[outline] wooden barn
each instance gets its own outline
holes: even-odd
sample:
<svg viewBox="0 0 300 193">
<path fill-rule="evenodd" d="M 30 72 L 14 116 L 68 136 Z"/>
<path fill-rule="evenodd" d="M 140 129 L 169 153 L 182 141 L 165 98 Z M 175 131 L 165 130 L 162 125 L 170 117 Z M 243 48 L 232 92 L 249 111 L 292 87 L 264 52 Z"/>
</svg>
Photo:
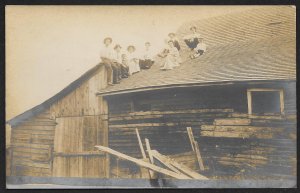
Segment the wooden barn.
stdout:
<svg viewBox="0 0 300 193">
<path fill-rule="evenodd" d="M 200 173 L 210 179 L 249 179 L 253 180 L 270 179 L 296 179 L 296 51 L 295 8 L 287 6 L 274 6 L 254 9 L 240 13 L 229 14 L 183 24 L 177 32 L 182 48 L 181 54 L 185 61 L 178 68 L 168 71 L 160 71 L 159 58 L 151 69 L 142 71 L 113 86 L 107 86 L 106 70 L 102 64 L 97 65 L 50 99 L 39 105 L 8 121 L 12 129 L 10 147 L 8 151 L 8 173 L 12 176 L 106 178 L 150 178 L 142 174 L 141 168 L 136 164 L 123 159 L 119 159 L 107 153 L 97 150 L 94 146 L 101 145 L 138 159 L 143 158 L 135 129 L 138 129 L 142 145 L 146 150 L 145 137 L 149 140 L 152 149 L 170 157 Z M 208 46 L 208 50 L 205 54 L 194 60 L 188 59 L 188 49 L 181 38 L 188 33 L 190 25 L 196 25 Z M 199 158 L 190 142 L 190 136 L 186 129 L 190 126 L 203 162 L 198 166 Z"/>
</svg>

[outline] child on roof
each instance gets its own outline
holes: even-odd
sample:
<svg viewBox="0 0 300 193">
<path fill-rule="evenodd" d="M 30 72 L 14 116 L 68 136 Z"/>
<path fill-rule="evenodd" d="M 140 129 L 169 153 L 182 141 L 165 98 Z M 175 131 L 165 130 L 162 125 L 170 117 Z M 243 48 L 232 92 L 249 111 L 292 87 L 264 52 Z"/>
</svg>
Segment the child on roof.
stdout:
<svg viewBox="0 0 300 193">
<path fill-rule="evenodd" d="M 113 59 L 114 51 L 112 47 L 112 38 L 108 37 L 103 40 L 104 46 L 100 52 L 100 57 L 102 62 L 105 66 L 107 70 L 107 79 L 108 85 L 111 85 L 119 83 L 119 77 L 120 69 L 117 64 L 114 63 Z"/>
<path fill-rule="evenodd" d="M 162 68 L 159 69 L 163 70 L 170 70 L 176 67 L 180 66 L 181 60 L 178 49 L 174 46 L 174 42 L 171 40 L 169 40 L 168 43 L 169 47 L 168 49 L 168 53 L 164 62 Z"/>
<path fill-rule="evenodd" d="M 151 68 L 151 67 L 154 63 L 154 56 L 153 51 L 150 46 L 151 46 L 150 42 L 146 42 L 145 45 L 145 49 L 142 56 L 141 57 L 140 61 L 139 59 L 139 64 L 141 69 L 147 69 Z"/>
<path fill-rule="evenodd" d="M 192 32 L 192 34 L 187 35 L 183 37 L 184 40 L 186 44 L 186 45 L 195 53 L 191 54 L 191 58 L 196 58 L 203 54 L 206 50 L 206 46 L 203 41 L 203 40 L 198 32 L 197 34 L 197 28 L 194 26 L 193 25 L 190 29 Z M 199 50 L 203 50 L 201 51 L 199 53 Z M 199 46 L 199 42 L 201 42 L 200 44 Z"/>
<path fill-rule="evenodd" d="M 139 61 L 138 57 L 135 52 L 135 50 L 136 50 L 134 46 L 131 45 L 127 47 L 127 54 L 126 54 L 128 66 L 129 68 L 129 75 L 131 75 L 140 71 Z"/>
<path fill-rule="evenodd" d="M 119 77 L 120 79 L 125 78 L 129 77 L 128 76 L 128 71 L 129 69 L 127 65 L 123 64 L 122 49 L 122 48 L 118 43 L 116 46 L 115 44 L 114 51 L 114 61 L 119 68 L 120 68 L 120 72 Z"/>
<path fill-rule="evenodd" d="M 180 45 L 177 38 L 175 33 L 169 33 L 168 36 L 170 41 L 171 39 L 174 43 L 174 45 L 178 50 L 179 52 L 180 50 Z"/>
</svg>

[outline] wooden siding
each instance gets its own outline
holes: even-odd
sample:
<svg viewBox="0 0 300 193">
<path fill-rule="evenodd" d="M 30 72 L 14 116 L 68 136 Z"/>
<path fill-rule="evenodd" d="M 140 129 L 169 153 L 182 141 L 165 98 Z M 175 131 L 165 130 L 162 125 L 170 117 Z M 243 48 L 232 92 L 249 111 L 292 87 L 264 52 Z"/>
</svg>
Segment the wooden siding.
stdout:
<svg viewBox="0 0 300 193">
<path fill-rule="evenodd" d="M 98 152 L 94 152 L 94 154 L 87 153 L 95 151 L 94 146 L 97 144 L 103 144 L 105 140 L 105 136 L 103 130 L 98 129 L 102 123 L 101 117 L 91 116 L 86 117 L 72 117 L 58 118 L 56 119 L 58 124 L 55 131 L 55 139 L 54 152 L 55 152 L 53 164 L 53 176 L 64 177 L 106 177 L 106 163 L 105 165 L 106 158 L 105 154 Z"/>
<path fill-rule="evenodd" d="M 68 117 L 100 115 L 106 114 L 104 101 L 100 98 L 96 96 L 96 92 L 102 88 L 106 87 L 106 77 L 105 68 L 102 66 L 90 79 L 83 83 L 62 99 L 53 104 L 50 108 L 50 111 L 54 117 Z"/>
<path fill-rule="evenodd" d="M 53 147 L 54 141 L 55 120 L 51 119 L 49 112 L 46 112 L 34 118 L 23 123 L 23 124 L 16 127 L 12 129 L 11 148 L 11 171 L 12 171 L 11 175 L 46 176 L 51 176 L 51 155 Z"/>
<path fill-rule="evenodd" d="M 109 144 L 111 148 L 132 156 L 142 158 L 134 128 L 138 128 L 144 145 L 144 139 L 149 138 L 152 149 L 156 149 L 163 154 L 169 155 L 192 151 L 185 127 L 192 127 L 195 137 L 199 144 L 205 168 L 204 173 L 211 178 L 265 179 L 288 178 L 295 178 L 296 142 L 296 132 L 295 107 L 291 105 L 286 105 L 285 115 L 264 115 L 247 115 L 247 88 L 284 88 L 285 104 L 295 103 L 295 97 L 293 93 L 295 89 L 295 82 L 258 85 L 235 85 L 171 90 L 163 91 L 156 91 L 131 95 L 122 95 L 108 98 L 109 106 Z M 112 167 L 115 167 L 115 162 L 112 162 Z"/>
<path fill-rule="evenodd" d="M 12 175 L 39 176 L 88 177 L 105 177 L 108 173 L 108 156 L 100 153 L 92 153 L 96 150 L 92 146 L 99 145 L 107 145 L 107 105 L 103 98 L 96 96 L 96 92 L 107 85 L 105 68 L 102 66 L 89 78 L 67 95 L 53 104 L 51 107 L 44 112 L 26 121 L 12 129 Z M 73 155 L 68 154 L 73 152 Z"/>
</svg>

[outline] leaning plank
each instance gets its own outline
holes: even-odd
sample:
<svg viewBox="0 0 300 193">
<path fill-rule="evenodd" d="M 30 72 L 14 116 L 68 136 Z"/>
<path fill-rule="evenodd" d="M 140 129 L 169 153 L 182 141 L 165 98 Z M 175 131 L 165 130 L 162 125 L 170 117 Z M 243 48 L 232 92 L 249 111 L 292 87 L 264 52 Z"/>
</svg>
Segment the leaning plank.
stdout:
<svg viewBox="0 0 300 193">
<path fill-rule="evenodd" d="M 205 169 L 204 166 L 202 158 L 200 151 L 199 146 L 197 142 L 198 141 L 194 141 L 194 145 L 196 154 L 200 169 L 201 170 L 203 171 Z"/>
<path fill-rule="evenodd" d="M 143 158 L 144 161 L 148 160 L 146 156 L 146 154 L 141 140 L 138 129 L 137 128 L 135 129 L 138 140 L 138 141 L 140 148 Z M 154 173 L 150 170 L 148 170 L 149 177 L 150 179 L 153 175 L 151 174 Z M 144 169 L 141 169 L 142 174 L 143 172 L 142 170 Z"/>
<path fill-rule="evenodd" d="M 174 172 L 157 166 L 146 162 L 132 157 L 114 150 L 107 147 L 101 146 L 94 146 L 101 151 L 114 155 L 121 158 L 135 163 L 143 167 L 145 167 L 152 170 L 169 176 L 172 177 L 179 179 L 192 179 L 188 177 L 183 175 L 178 174 Z"/>
<path fill-rule="evenodd" d="M 153 156 L 161 162 L 165 164 L 166 162 L 166 164 L 174 166 L 176 168 L 186 175 L 187 175 L 195 179 L 203 179 L 207 180 L 208 178 L 198 173 L 183 165 L 179 163 L 168 157 L 161 154 L 157 151 L 155 150 L 151 150 Z"/>
<path fill-rule="evenodd" d="M 151 155 L 160 162 L 164 164 L 166 167 L 175 172 L 182 175 L 186 175 L 184 174 L 170 163 L 171 162 L 166 161 L 166 160 L 159 156 L 156 156 L 152 155 L 153 151 L 155 154 L 156 152 L 159 153 L 155 150 L 150 150 L 151 152 Z"/>
<path fill-rule="evenodd" d="M 145 159 L 147 158 L 145 152 L 144 148 L 143 147 L 139 133 L 137 128 L 135 129 L 138 140 L 139 146 L 144 160 Z"/>
<path fill-rule="evenodd" d="M 200 149 L 198 144 L 196 140 L 195 141 L 194 136 L 193 134 L 192 129 L 191 127 L 187 127 L 187 130 L 191 144 L 193 150 L 196 154 L 196 155 L 198 162 L 200 170 L 204 171 L 202 170 L 204 170 L 204 166 L 202 158 L 200 153 Z"/>
<path fill-rule="evenodd" d="M 147 138 L 145 139 L 146 147 L 149 157 L 149 160 L 151 164 L 154 164 L 154 160 L 152 155 L 151 153 L 151 149 L 149 140 Z M 155 173 L 151 170 L 149 170 L 149 175 L 151 179 L 155 179 L 156 173 Z"/>
<path fill-rule="evenodd" d="M 187 127 L 187 131 L 188 135 L 191 145 L 193 151 L 195 151 L 194 144 L 194 139 L 191 133 L 191 127 Z"/>
<path fill-rule="evenodd" d="M 152 154 L 152 150 L 151 149 L 149 140 L 147 138 L 145 139 L 147 150 L 150 160 L 151 163 L 154 164 L 154 158 Z M 160 161 L 162 163 L 171 170 L 179 174 L 183 175 L 185 175 L 181 173 L 181 172 L 171 165 L 167 163 L 163 162 L 159 159 L 157 160 Z M 151 172 L 150 173 L 150 177 L 152 178 L 156 178 L 154 177 L 155 175 Z"/>
</svg>

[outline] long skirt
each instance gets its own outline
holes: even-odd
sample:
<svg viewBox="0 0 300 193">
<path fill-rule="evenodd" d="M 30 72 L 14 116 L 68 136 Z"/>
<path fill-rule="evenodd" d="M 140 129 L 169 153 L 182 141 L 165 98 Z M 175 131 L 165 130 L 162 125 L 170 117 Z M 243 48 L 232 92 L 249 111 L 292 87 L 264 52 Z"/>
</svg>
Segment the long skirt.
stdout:
<svg viewBox="0 0 300 193">
<path fill-rule="evenodd" d="M 140 71 L 140 69 L 139 62 L 135 60 L 130 60 L 128 63 L 129 71 L 129 75 L 133 75 L 132 74 Z"/>
<path fill-rule="evenodd" d="M 166 58 L 166 59 L 162 68 L 160 69 L 163 70 L 170 70 L 174 68 L 175 67 L 179 66 L 180 61 L 181 62 L 179 57 L 176 57 L 169 55 Z"/>
</svg>

